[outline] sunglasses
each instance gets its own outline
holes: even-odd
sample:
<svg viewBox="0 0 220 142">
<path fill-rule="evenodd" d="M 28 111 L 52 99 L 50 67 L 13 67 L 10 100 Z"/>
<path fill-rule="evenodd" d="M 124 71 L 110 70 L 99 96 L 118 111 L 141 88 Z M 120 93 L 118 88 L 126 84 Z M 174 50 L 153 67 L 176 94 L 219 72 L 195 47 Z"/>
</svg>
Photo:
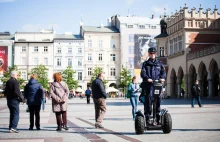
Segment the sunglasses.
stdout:
<svg viewBox="0 0 220 142">
<path fill-rule="evenodd" d="M 150 52 L 152 53 L 148 53 L 151 54 L 157 54 L 154 52 Z"/>
</svg>

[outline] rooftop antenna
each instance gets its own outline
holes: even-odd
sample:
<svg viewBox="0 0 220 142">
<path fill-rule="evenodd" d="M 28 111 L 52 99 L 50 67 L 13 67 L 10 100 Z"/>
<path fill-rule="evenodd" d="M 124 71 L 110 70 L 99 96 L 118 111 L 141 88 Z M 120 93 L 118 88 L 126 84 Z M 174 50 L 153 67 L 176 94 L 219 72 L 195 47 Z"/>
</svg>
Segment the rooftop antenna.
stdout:
<svg viewBox="0 0 220 142">
<path fill-rule="evenodd" d="M 164 8 L 164 17 L 166 17 L 166 8 Z"/>
</svg>

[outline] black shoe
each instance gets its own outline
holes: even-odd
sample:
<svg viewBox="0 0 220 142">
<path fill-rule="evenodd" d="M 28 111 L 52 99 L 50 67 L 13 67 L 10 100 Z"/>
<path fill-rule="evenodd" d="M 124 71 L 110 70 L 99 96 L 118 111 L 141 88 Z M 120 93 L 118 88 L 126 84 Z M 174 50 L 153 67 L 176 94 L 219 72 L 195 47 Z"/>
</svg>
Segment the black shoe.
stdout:
<svg viewBox="0 0 220 142">
<path fill-rule="evenodd" d="M 96 123 L 95 126 L 97 128 L 105 128 L 100 124 Z"/>
<path fill-rule="evenodd" d="M 68 130 L 70 129 L 65 125 L 63 125 L 63 129 Z"/>
<path fill-rule="evenodd" d="M 56 131 L 62 131 L 62 129 L 61 128 L 57 128 Z"/>
<path fill-rule="evenodd" d="M 29 130 L 33 130 L 33 127 L 30 127 Z"/>
<path fill-rule="evenodd" d="M 41 130 L 39 126 L 38 128 L 35 129 L 40 130 Z"/>
</svg>

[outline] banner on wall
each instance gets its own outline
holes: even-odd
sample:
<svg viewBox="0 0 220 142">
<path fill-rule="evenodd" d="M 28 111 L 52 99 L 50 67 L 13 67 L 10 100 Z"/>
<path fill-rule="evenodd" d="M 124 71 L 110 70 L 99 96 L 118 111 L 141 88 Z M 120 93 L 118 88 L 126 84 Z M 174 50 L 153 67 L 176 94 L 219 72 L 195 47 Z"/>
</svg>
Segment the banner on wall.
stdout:
<svg viewBox="0 0 220 142">
<path fill-rule="evenodd" d="M 5 70 L 6 72 L 8 65 L 8 47 L 6 46 L 0 46 L 0 76 L 2 76 Z"/>
<path fill-rule="evenodd" d="M 134 64 L 134 68 L 137 69 L 141 69 L 142 65 L 143 62 L 147 60 L 148 56 L 148 49 L 151 47 L 156 47 L 156 39 L 155 41 L 154 36 L 147 34 L 135 34 L 134 36 L 135 44 L 135 48 L 134 53 L 135 51 Z"/>
</svg>

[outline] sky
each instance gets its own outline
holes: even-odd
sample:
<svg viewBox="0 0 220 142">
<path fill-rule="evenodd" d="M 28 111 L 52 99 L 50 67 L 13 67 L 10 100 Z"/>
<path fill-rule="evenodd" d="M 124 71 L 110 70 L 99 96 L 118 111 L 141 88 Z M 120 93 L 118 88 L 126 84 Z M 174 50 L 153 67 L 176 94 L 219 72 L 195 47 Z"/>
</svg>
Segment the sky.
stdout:
<svg viewBox="0 0 220 142">
<path fill-rule="evenodd" d="M 169 15 L 184 6 L 186 3 L 190 11 L 194 6 L 197 11 L 201 3 L 204 12 L 209 7 L 213 12 L 214 7 L 220 8 L 220 4 L 219 0 L 0 0 L 0 32 L 9 31 L 12 35 L 16 32 L 37 32 L 41 29 L 54 29 L 57 34 L 62 34 L 66 32 L 71 32 L 74 34 L 79 34 L 80 27 L 78 23 L 82 20 L 85 26 L 98 26 L 101 24 L 107 25 L 107 19 L 116 14 L 123 16 L 127 16 L 129 12 L 131 15 L 151 17 L 153 13 L 157 18 L 164 13 L 164 8 L 166 8 L 166 13 Z"/>
</svg>

